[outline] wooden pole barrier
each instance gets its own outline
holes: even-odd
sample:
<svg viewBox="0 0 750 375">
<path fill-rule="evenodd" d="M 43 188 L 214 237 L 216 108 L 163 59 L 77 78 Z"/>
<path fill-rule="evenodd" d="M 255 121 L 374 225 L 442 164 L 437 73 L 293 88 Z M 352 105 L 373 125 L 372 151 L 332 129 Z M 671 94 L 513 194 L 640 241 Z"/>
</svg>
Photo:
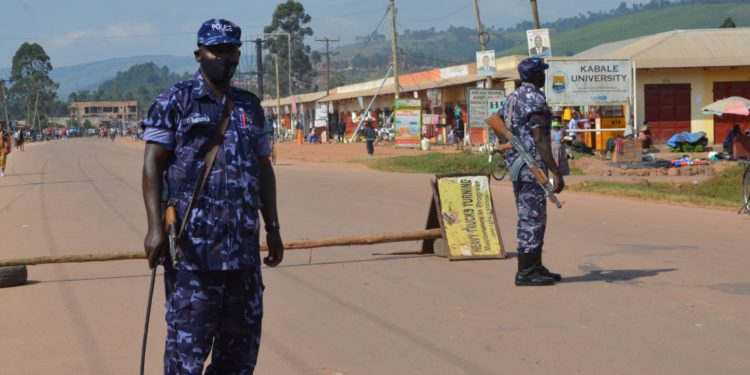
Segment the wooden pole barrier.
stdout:
<svg viewBox="0 0 750 375">
<path fill-rule="evenodd" d="M 284 243 L 285 250 L 295 250 L 341 246 L 368 245 L 387 243 L 434 239 L 441 238 L 442 234 L 440 228 L 420 231 L 410 232 L 386 233 L 373 236 L 358 236 L 326 238 L 315 240 L 303 240 L 291 241 Z M 0 267 L 28 265 L 26 266 L 46 264 L 67 263 L 101 262 L 123 260 L 146 259 L 144 251 L 133 252 L 98 254 L 89 254 L 50 256 L 4 260 L 0 260 Z M 263 243 L 260 250 L 267 251 L 267 245 Z"/>
</svg>

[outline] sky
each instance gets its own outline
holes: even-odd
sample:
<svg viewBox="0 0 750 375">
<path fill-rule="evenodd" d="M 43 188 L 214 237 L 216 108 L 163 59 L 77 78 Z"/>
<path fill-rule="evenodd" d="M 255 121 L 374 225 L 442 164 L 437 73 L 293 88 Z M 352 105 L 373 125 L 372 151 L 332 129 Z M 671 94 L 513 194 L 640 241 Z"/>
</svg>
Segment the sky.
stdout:
<svg viewBox="0 0 750 375">
<path fill-rule="evenodd" d="M 0 69 L 11 67 L 13 54 L 23 42 L 35 42 L 41 45 L 50 57 L 54 68 L 114 58 L 147 55 L 191 56 L 195 45 L 197 30 L 204 21 L 211 18 L 227 18 L 242 27 L 243 39 L 262 32 L 264 26 L 270 23 L 274 9 L 281 0 L 82 0 L 0 0 L 3 18 L 3 27 L 0 33 Z M 352 43 L 355 36 L 366 35 L 374 30 L 388 8 L 389 0 L 300 0 L 312 18 L 311 26 L 317 38 L 340 38 L 342 43 Z M 416 30 L 434 27 L 439 30 L 452 26 L 477 27 L 472 0 L 396 0 L 399 28 Z M 485 26 L 508 27 L 531 18 L 530 2 L 526 0 L 478 0 L 482 21 Z M 538 0 L 541 22 L 550 21 L 592 11 L 607 10 L 617 7 L 622 0 Z M 323 44 L 310 38 L 305 42 L 315 49 L 323 48 Z M 388 35 L 390 31 L 388 18 L 380 27 L 380 32 Z"/>
</svg>

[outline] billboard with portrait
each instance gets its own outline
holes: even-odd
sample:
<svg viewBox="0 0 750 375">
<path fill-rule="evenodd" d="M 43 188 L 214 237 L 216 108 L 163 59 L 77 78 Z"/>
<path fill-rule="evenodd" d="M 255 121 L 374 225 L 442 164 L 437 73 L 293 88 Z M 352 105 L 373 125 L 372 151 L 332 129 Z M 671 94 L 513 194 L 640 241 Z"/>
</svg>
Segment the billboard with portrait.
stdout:
<svg viewBox="0 0 750 375">
<path fill-rule="evenodd" d="M 477 74 L 481 76 L 494 76 L 496 72 L 495 53 L 494 49 L 487 51 L 482 51 L 476 52 Z"/>
<path fill-rule="evenodd" d="M 548 57 L 552 56 L 550 40 L 549 33 L 549 29 L 537 29 L 533 30 L 527 30 L 527 40 L 529 52 L 529 57 Z"/>
</svg>

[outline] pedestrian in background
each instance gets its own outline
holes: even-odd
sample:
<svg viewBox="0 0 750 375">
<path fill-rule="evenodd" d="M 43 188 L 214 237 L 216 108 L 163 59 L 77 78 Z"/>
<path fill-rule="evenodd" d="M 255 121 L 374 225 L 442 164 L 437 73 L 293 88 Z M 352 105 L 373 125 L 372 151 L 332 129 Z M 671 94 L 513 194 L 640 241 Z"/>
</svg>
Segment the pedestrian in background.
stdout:
<svg viewBox="0 0 750 375">
<path fill-rule="evenodd" d="M 5 173 L 7 158 L 10 153 L 12 148 L 10 143 L 12 142 L 10 138 L 7 134 L 3 125 L 0 125 L 0 177 L 5 177 Z"/>
<path fill-rule="evenodd" d="M 465 126 L 464 122 L 462 118 L 462 112 L 460 106 L 457 105 L 455 108 L 455 117 L 454 124 L 455 122 L 454 134 L 457 146 L 457 149 L 462 149 L 463 147 L 465 132 Z"/>
<path fill-rule="evenodd" d="M 564 133 L 559 117 L 554 117 L 552 122 L 551 141 L 551 149 L 553 158 L 561 174 L 565 176 L 569 175 L 569 166 L 566 148 L 563 141 Z"/>
<path fill-rule="evenodd" d="M 375 131 L 370 121 L 365 121 L 365 127 L 363 131 L 363 135 L 365 139 L 366 143 L 367 152 L 369 156 L 374 156 L 374 143 L 376 136 Z"/>
<path fill-rule="evenodd" d="M 345 138 L 346 127 L 346 123 L 343 119 L 340 119 L 337 125 L 337 138 L 338 142 L 343 143 Z"/>
</svg>

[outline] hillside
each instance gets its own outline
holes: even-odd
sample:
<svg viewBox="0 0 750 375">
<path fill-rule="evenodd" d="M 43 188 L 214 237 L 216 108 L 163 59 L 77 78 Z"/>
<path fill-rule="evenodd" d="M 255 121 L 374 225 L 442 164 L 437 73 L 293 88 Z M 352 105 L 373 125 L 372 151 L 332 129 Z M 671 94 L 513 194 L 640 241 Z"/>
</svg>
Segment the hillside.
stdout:
<svg viewBox="0 0 750 375">
<path fill-rule="evenodd" d="M 731 17 L 738 27 L 750 27 L 750 4 L 697 4 L 695 5 L 683 5 L 631 14 L 605 21 L 595 22 L 583 27 L 558 33 L 551 29 L 551 39 L 553 55 L 571 55 L 605 43 L 628 39 L 656 33 L 680 29 L 717 28 L 727 17 Z M 527 45 L 523 44 L 512 48 L 498 51 L 498 55 L 521 54 L 527 53 Z M 525 36 L 517 33 L 513 38 L 523 41 Z"/>
<path fill-rule="evenodd" d="M 53 69 L 50 77 L 61 85 L 58 91 L 58 97 L 64 99 L 71 91 L 90 90 L 95 90 L 103 82 L 114 77 L 119 72 L 126 71 L 134 65 L 150 62 L 154 62 L 157 66 L 167 66 L 170 71 L 179 74 L 187 72 L 193 72 L 198 68 L 193 57 L 168 56 L 140 56 L 125 58 L 119 58 L 100 61 L 84 64 Z"/>
<path fill-rule="evenodd" d="M 717 28 L 728 17 L 732 18 L 738 27 L 750 27 L 750 4 L 728 1 L 724 3 L 700 4 L 678 4 L 656 9 L 646 9 L 632 10 L 624 15 L 610 14 L 589 16 L 590 22 L 583 22 L 584 17 L 555 21 L 550 27 L 552 48 L 554 55 L 572 55 L 604 43 L 633 38 L 676 29 Z M 402 71 L 412 71 L 465 63 L 474 61 L 474 52 L 480 48 L 474 29 L 451 27 L 444 31 L 425 30 L 417 31 L 404 31 L 402 26 L 398 42 L 402 50 Z M 362 71 L 371 77 L 382 75 L 389 64 L 391 51 L 390 40 L 382 38 L 368 43 L 359 43 L 342 46 L 335 51 L 340 54 L 334 58 L 335 65 L 348 83 L 362 77 Z M 524 26 L 522 22 L 512 29 L 502 30 L 490 27 L 491 38 L 489 48 L 495 50 L 499 56 L 527 53 Z M 559 25 L 560 31 L 556 31 L 555 25 Z"/>
</svg>

